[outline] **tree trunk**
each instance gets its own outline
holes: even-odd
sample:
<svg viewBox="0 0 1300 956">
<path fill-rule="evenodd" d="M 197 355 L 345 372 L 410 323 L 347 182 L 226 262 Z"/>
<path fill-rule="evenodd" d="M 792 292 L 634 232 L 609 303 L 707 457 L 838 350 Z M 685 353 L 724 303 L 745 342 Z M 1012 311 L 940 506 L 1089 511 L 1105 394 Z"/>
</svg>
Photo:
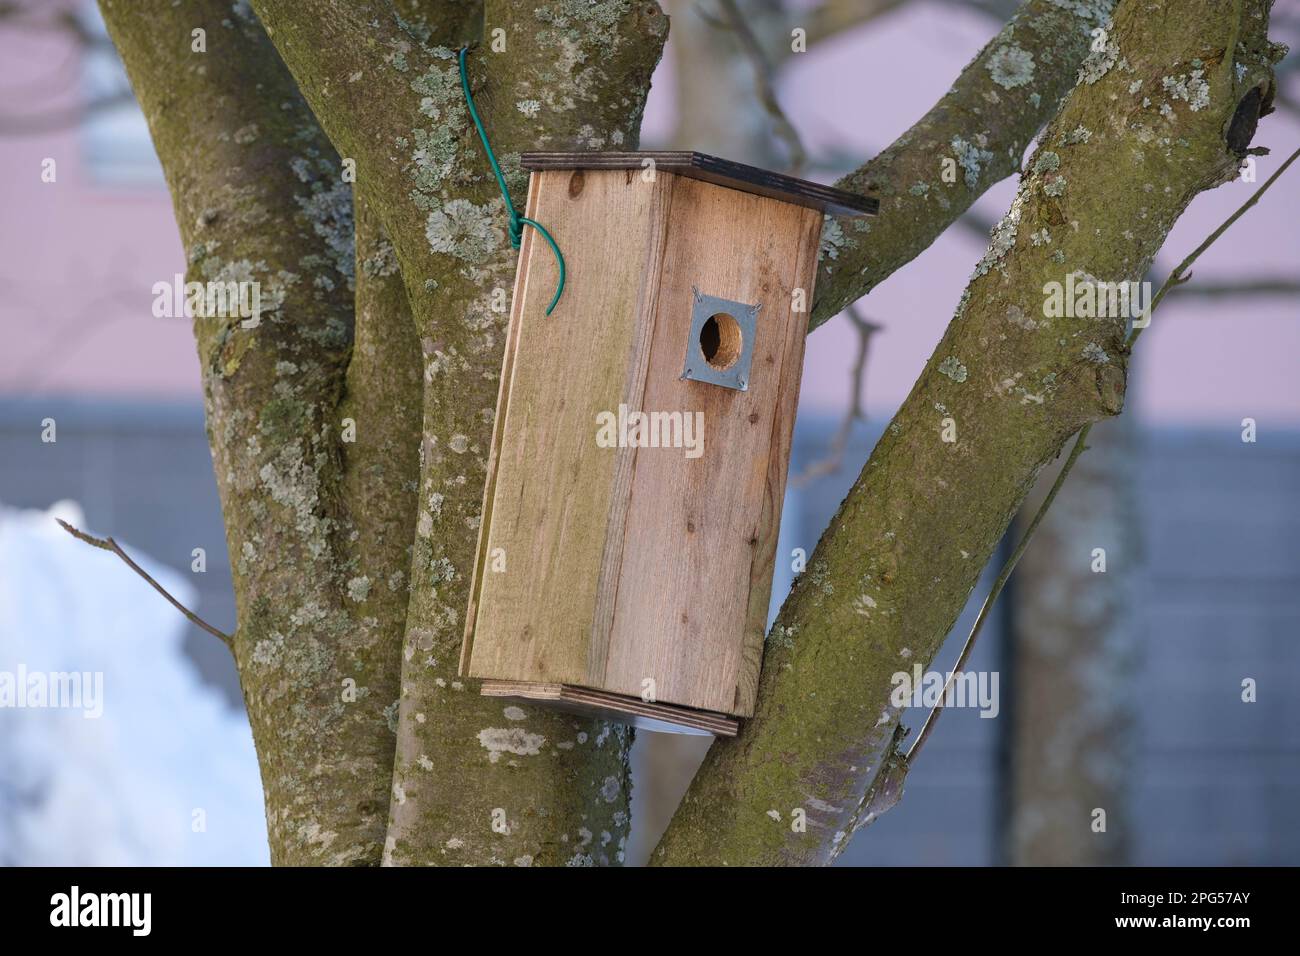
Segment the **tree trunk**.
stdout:
<svg viewBox="0 0 1300 956">
<path fill-rule="evenodd" d="M 1132 415 L 1099 424 L 1089 433 L 1088 450 L 1078 461 L 1017 567 L 1011 596 L 1013 702 L 1010 708 L 1011 806 L 1007 832 L 1009 862 L 1019 865 L 1122 865 L 1128 862 L 1130 831 L 1127 801 L 1134 769 L 1132 687 L 1138 639 L 1137 586 L 1141 546 L 1136 491 L 1136 429 Z M 1059 464 L 1045 470 L 1016 522 L 1018 536 L 1056 477 Z M 1096 809 L 1105 811 L 1104 830 L 1097 830 Z"/>
<path fill-rule="evenodd" d="M 656 3 L 640 1 L 449 4 L 415 0 L 253 0 L 252 5 L 100 2 L 168 176 L 192 280 L 258 280 L 263 292 L 260 324 L 196 317 L 209 432 L 234 571 L 238 617 L 234 648 L 261 765 L 273 861 L 294 864 L 619 863 L 628 826 L 627 733 L 621 726 L 483 698 L 456 673 L 515 263 L 504 204 L 464 105 L 455 48 L 473 36 L 468 78 L 517 205 L 527 191 L 517 154 L 526 149 L 632 149 L 668 25 Z M 1182 209 L 1199 191 L 1231 178 L 1273 90 L 1266 1 L 1182 0 L 1160 20 L 1136 0 L 1120 3 L 1113 28 L 1093 36 L 1110 9 L 1105 1 L 1029 0 L 916 127 L 840 185 L 880 195 L 883 214 L 865 230 L 827 222 L 813 328 L 915 256 L 991 184 L 1013 171 L 1026 142 L 1055 111 L 1082 61 L 1081 80 L 1049 127 L 945 336 L 813 555 L 769 638 L 757 712 L 737 738 L 714 746 L 658 850 L 659 863 L 824 863 L 896 797 L 904 770 L 892 753 L 898 714 L 888 706 L 890 675 L 904 660 L 929 662 L 1035 477 L 1080 426 L 1119 412 L 1127 362 L 1118 324 L 1041 319 L 1044 284 L 1075 270 L 1115 281 L 1141 277 Z"/>
</svg>

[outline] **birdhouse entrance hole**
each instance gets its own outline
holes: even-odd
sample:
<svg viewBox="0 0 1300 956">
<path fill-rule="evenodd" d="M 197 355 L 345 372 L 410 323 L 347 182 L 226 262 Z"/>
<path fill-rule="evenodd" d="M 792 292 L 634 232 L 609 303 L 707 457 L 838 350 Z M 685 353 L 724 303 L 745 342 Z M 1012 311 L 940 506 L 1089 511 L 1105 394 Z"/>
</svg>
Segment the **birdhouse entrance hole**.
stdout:
<svg viewBox="0 0 1300 956">
<path fill-rule="evenodd" d="M 722 311 L 709 317 L 700 331 L 700 345 L 704 356 L 709 365 L 720 371 L 728 369 L 739 359 L 743 345 L 743 337 L 739 324 L 733 316 Z"/>
<path fill-rule="evenodd" d="M 693 289 L 692 317 L 682 378 L 744 391 L 748 389 L 759 305 L 742 303 L 702 293 L 697 289 Z"/>
</svg>

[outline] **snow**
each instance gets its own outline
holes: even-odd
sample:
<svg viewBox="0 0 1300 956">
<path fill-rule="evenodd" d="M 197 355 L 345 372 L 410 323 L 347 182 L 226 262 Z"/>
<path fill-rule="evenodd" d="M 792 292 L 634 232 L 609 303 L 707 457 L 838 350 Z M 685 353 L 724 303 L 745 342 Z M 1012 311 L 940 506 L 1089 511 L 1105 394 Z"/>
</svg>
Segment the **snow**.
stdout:
<svg viewBox="0 0 1300 956">
<path fill-rule="evenodd" d="M 202 681 L 181 648 L 186 622 L 166 601 L 113 555 L 74 540 L 54 523 L 56 515 L 85 530 L 78 505 L 63 501 L 46 512 L 0 508 L 0 672 L 103 672 L 103 716 L 87 717 L 82 709 L 0 706 L 0 865 L 266 865 L 268 858 L 260 783 L 248 721 Z M 178 599 L 189 607 L 196 594 L 184 577 L 122 543 L 125 550 Z"/>
</svg>

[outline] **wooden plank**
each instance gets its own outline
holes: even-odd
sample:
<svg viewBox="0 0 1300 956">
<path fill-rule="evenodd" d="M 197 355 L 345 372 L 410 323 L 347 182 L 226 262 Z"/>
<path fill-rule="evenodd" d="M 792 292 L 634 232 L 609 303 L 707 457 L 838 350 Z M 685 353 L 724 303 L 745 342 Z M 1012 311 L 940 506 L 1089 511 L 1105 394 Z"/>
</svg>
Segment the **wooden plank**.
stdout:
<svg viewBox="0 0 1300 956">
<path fill-rule="evenodd" d="M 519 267 L 524 275 L 509 376 L 498 412 L 501 427 L 491 507 L 486 509 L 472 648 L 467 661 L 468 676 L 587 684 L 591 633 L 614 480 L 619 459 L 631 450 L 598 448 L 595 441 L 597 412 L 616 410 L 627 386 L 627 371 L 655 233 L 653 209 L 665 182 L 647 183 L 638 176 L 619 172 L 545 171 L 534 174 L 530 190 L 536 218 L 547 226 L 565 253 L 570 272 L 563 297 L 551 317 L 543 315 L 558 273 L 547 244 L 531 241 Z M 506 552 L 506 572 L 491 571 L 491 552 L 498 547 Z"/>
<path fill-rule="evenodd" d="M 511 316 L 508 326 L 498 393 L 497 412 L 494 422 L 492 444 L 489 455 L 470 594 L 458 671 L 461 676 L 469 675 L 482 582 L 489 551 L 487 540 L 492 521 L 492 508 L 495 495 L 501 443 L 506 419 L 504 412 L 508 404 L 508 396 L 519 338 L 518 329 L 527 293 L 528 270 L 523 265 L 531 259 L 536 233 L 534 229 L 525 229 L 522 237 L 520 255 L 512 296 Z M 525 206 L 525 216 L 535 220 L 539 196 L 530 179 L 530 186 Z"/>
<path fill-rule="evenodd" d="M 667 172 L 754 194 L 816 209 L 827 214 L 843 216 L 873 215 L 878 212 L 880 202 L 877 198 L 849 192 L 695 151 L 652 150 L 648 151 L 576 152 L 528 152 L 521 155 L 521 166 L 531 170 L 581 169 L 633 169 L 640 172 L 648 160 L 653 162 L 656 172 Z"/>
<path fill-rule="evenodd" d="M 740 721 L 730 716 L 660 703 L 649 703 L 638 699 L 591 689 L 555 683 L 484 680 L 480 690 L 481 695 L 553 704 L 567 710 L 630 724 L 640 729 L 661 732 L 709 734 L 715 736 L 736 736 Z"/>
<path fill-rule="evenodd" d="M 610 508 L 598 580 L 585 685 L 600 686 L 606 672 L 609 638 L 613 624 L 636 458 L 636 449 L 618 449 L 610 498 Z M 629 409 L 642 409 L 649 370 L 654 324 L 653 318 L 658 307 L 664 257 L 669 232 L 674 176 L 666 175 L 658 179 L 662 186 L 656 190 L 651 210 L 649 253 L 629 359 L 623 401 Z"/>
<path fill-rule="evenodd" d="M 782 384 L 772 422 L 766 480 L 762 497 L 762 510 L 759 521 L 760 539 L 754 550 L 750 573 L 750 598 L 743 637 L 734 704 L 730 712 L 750 716 L 756 700 L 766 633 L 775 561 L 803 367 L 809 312 L 791 316 L 778 378 Z M 803 224 L 804 234 L 794 262 L 794 287 L 806 289 L 806 303 L 813 302 L 822 218 L 811 211 L 805 211 Z"/>
<path fill-rule="evenodd" d="M 819 216 L 802 207 L 683 178 L 674 185 L 660 296 L 656 311 L 644 411 L 704 412 L 704 455 L 688 460 L 681 449 L 638 449 L 605 674 L 596 684 L 605 690 L 639 698 L 646 678 L 654 680 L 657 701 L 722 712 L 752 714 L 752 697 L 737 701 L 738 681 L 754 670 L 754 609 L 768 594 L 795 396 L 781 393 L 797 387 L 807 315 L 792 315 L 792 292 L 799 282 L 811 283 L 809 264 Z M 761 306 L 747 392 L 680 378 L 686 352 L 694 290 Z"/>
</svg>

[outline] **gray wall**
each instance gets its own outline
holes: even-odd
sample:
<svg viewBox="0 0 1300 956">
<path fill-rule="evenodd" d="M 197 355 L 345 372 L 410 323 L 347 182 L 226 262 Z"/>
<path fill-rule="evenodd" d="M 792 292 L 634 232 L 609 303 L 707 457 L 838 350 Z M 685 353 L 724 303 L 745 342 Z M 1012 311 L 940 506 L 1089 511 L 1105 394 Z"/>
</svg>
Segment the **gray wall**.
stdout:
<svg viewBox="0 0 1300 956">
<path fill-rule="evenodd" d="M 1137 691 L 1140 710 L 1136 862 L 1180 865 L 1199 863 L 1300 864 L 1300 630 L 1300 435 L 1270 433 L 1265 422 L 1255 444 L 1241 443 L 1238 424 L 1228 421 L 1221 432 L 1149 435 L 1141 469 L 1141 491 L 1147 547 L 1143 615 L 1147 638 Z M 1241 704 L 1241 682 L 1246 676 L 1258 681 L 1258 703 Z"/>
</svg>

